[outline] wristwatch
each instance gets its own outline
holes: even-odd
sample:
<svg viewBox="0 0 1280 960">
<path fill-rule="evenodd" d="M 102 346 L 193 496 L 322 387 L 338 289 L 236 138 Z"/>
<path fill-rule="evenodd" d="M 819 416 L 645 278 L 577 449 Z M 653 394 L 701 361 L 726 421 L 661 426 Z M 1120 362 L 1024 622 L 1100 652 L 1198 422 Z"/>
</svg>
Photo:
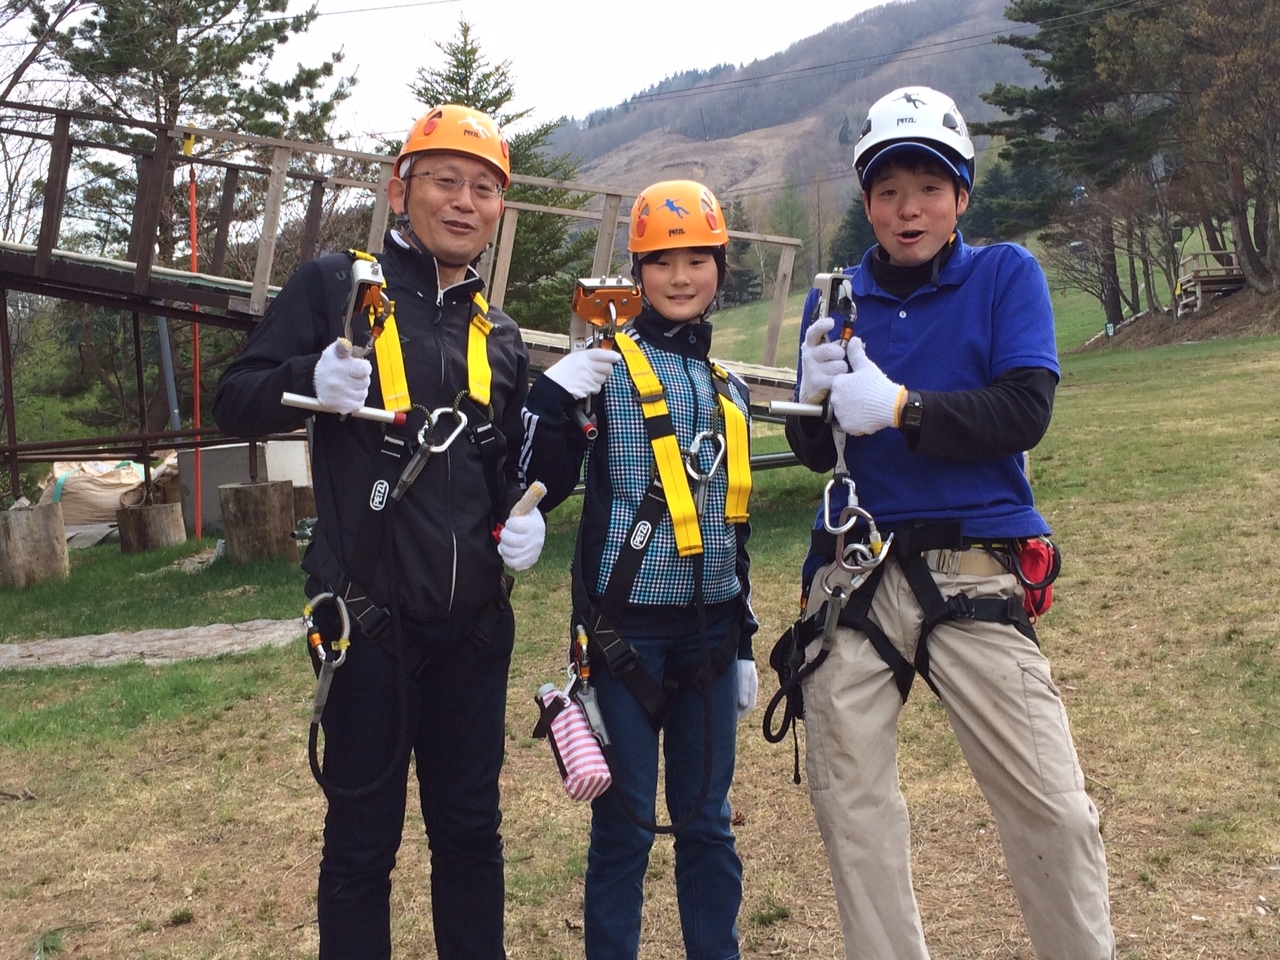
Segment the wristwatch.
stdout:
<svg viewBox="0 0 1280 960">
<path fill-rule="evenodd" d="M 918 391 L 908 389 L 905 404 L 901 413 L 899 427 L 902 432 L 909 434 L 918 434 L 921 428 L 923 405 L 921 396 Z"/>
</svg>

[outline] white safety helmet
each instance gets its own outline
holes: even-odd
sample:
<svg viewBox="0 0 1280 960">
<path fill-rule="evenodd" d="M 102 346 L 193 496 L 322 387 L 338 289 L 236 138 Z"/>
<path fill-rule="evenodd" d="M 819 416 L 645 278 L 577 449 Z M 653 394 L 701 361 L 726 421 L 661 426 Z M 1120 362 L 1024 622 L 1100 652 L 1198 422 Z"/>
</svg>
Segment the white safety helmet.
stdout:
<svg viewBox="0 0 1280 960">
<path fill-rule="evenodd" d="M 854 165 L 864 192 L 869 190 L 878 166 L 892 155 L 910 151 L 925 152 L 938 158 L 969 191 L 973 189 L 975 172 L 975 151 L 964 120 L 953 99 L 938 91 L 927 87 L 905 87 L 893 91 L 875 102 L 870 108 L 854 149 Z"/>
</svg>

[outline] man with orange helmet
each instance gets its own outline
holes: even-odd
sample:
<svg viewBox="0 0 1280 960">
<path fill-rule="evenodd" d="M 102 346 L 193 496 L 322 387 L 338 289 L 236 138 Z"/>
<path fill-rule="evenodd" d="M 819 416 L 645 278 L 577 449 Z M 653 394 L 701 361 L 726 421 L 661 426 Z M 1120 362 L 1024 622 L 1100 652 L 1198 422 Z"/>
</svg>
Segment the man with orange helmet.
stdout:
<svg viewBox="0 0 1280 960">
<path fill-rule="evenodd" d="M 643 189 L 632 207 L 629 232 L 632 272 L 643 293 L 643 310 L 615 340 L 618 352 L 597 348 L 570 353 L 532 384 L 526 407 L 525 477 L 547 483 L 546 505 L 560 502 L 573 491 L 585 459 L 585 492 L 573 569 L 574 623 L 588 635 L 590 675 L 611 744 L 607 751 L 613 786 L 594 802 L 585 882 L 584 937 L 587 960 L 634 960 L 639 950 L 644 878 L 655 831 L 675 833 L 676 884 L 686 955 L 697 960 L 728 960 L 738 955 L 736 918 L 741 899 L 742 867 L 734 846 L 727 795 L 734 768 L 737 719 L 755 704 L 757 679 L 750 643 L 757 626 L 749 604 L 747 499 L 750 488 L 747 387 L 709 360 L 712 330 L 707 318 L 725 277 L 726 223 L 718 201 L 707 187 L 692 181 L 666 181 Z M 596 393 L 597 436 L 592 441 L 570 424 L 569 411 L 578 400 Z M 660 735 L 670 826 L 655 823 Z"/>
<path fill-rule="evenodd" d="M 354 270 L 365 255 L 335 253 L 304 265 L 291 277 L 220 381 L 213 413 L 228 434 L 253 437 L 296 429 L 302 416 L 280 402 L 283 391 L 314 395 L 329 412 L 316 414 L 312 463 L 318 523 L 303 562 L 308 597 L 334 594 L 345 601 L 352 620 L 350 645 L 321 708 L 325 755 L 316 772 L 328 799 L 317 901 L 321 960 L 390 958 L 390 882 L 405 818 L 407 770 L 413 754 L 430 854 L 434 932 L 440 960 L 503 960 L 504 887 L 498 780 L 503 755 L 506 690 L 514 627 L 502 562 L 523 570 L 537 558 L 544 527 L 541 513 L 507 517 L 520 492 L 514 453 L 522 437 L 521 414 L 527 387 L 527 352 L 514 320 L 485 303 L 475 262 L 494 234 L 510 179 L 509 148 L 493 118 L 464 106 L 446 105 L 429 110 L 409 131 L 387 188 L 396 219 L 377 258 L 394 314 L 367 361 L 343 335 Z M 376 400 L 408 414 L 402 428 L 345 416 Z M 316 612 L 317 627 L 332 637 L 338 614 L 331 604 Z M 360 348 L 371 337 L 367 327 L 351 337 Z M 398 406 L 388 399 L 399 381 L 405 386 Z"/>
</svg>

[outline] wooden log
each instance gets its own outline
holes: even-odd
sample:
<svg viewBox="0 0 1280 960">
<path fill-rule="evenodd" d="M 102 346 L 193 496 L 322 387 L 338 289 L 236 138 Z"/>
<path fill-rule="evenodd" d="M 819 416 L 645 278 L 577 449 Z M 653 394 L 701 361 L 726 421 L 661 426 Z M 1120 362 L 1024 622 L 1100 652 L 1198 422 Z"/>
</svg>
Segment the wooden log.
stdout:
<svg viewBox="0 0 1280 960">
<path fill-rule="evenodd" d="M 150 505 L 126 506 L 116 511 L 117 524 L 120 540 L 121 552 L 127 554 L 152 550 L 185 542 L 187 538 L 180 503 L 154 503 Z"/>
<path fill-rule="evenodd" d="M 292 480 L 252 483 L 233 483 L 218 486 L 227 556 L 235 562 L 245 563 L 260 559 L 297 557 L 297 543 L 290 535 L 294 528 L 294 497 Z"/>
<path fill-rule="evenodd" d="M 297 524 L 303 520 L 316 516 L 316 508 L 314 487 L 309 485 L 294 485 L 293 490 L 293 520 L 295 528 Z"/>
<path fill-rule="evenodd" d="M 0 511 L 0 584 L 19 589 L 47 580 L 64 580 L 68 578 L 70 569 L 64 522 L 60 502 Z"/>
</svg>

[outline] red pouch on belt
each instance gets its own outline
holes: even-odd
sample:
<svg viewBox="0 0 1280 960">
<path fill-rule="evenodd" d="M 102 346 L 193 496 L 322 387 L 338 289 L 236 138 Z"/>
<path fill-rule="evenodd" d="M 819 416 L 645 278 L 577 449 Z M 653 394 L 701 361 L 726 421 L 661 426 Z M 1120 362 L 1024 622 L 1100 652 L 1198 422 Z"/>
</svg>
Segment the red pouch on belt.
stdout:
<svg viewBox="0 0 1280 960">
<path fill-rule="evenodd" d="M 1024 589 L 1024 606 L 1033 623 L 1041 615 L 1049 610 L 1053 601 L 1053 584 L 1060 570 L 1061 556 L 1056 544 L 1043 536 L 1018 542 L 1016 555 L 1015 572 Z"/>
</svg>

